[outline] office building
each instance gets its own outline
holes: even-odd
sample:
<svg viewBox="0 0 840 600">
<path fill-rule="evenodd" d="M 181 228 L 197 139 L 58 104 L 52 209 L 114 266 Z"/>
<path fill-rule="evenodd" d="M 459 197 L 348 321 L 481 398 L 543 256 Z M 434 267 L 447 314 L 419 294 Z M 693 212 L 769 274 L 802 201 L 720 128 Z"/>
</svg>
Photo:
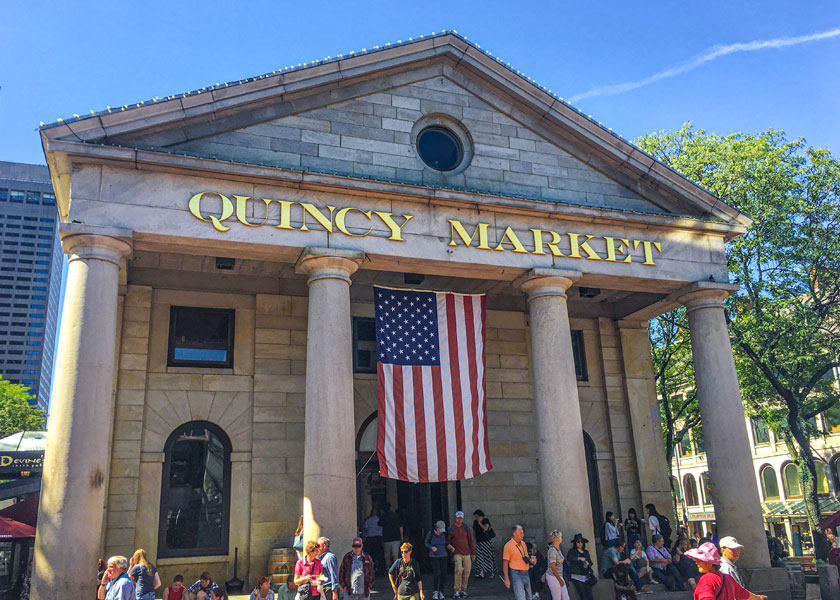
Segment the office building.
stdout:
<svg viewBox="0 0 840 600">
<path fill-rule="evenodd" d="M 0 162 L 0 370 L 4 379 L 28 386 L 36 399 L 32 401 L 46 411 L 49 403 L 59 306 L 63 254 L 56 237 L 56 202 L 47 166 Z"/>
</svg>

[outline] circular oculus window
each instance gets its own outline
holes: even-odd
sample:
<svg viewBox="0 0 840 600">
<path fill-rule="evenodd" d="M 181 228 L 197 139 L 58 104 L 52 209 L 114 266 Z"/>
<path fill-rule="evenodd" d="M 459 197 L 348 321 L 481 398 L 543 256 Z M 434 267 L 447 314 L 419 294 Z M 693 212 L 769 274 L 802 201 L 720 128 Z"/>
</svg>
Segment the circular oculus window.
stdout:
<svg viewBox="0 0 840 600">
<path fill-rule="evenodd" d="M 464 156 L 462 144 L 456 135 L 448 129 L 440 126 L 431 126 L 424 129 L 418 134 L 416 144 L 419 155 L 425 164 L 431 168 L 440 171 L 451 171 L 458 167 Z"/>
</svg>

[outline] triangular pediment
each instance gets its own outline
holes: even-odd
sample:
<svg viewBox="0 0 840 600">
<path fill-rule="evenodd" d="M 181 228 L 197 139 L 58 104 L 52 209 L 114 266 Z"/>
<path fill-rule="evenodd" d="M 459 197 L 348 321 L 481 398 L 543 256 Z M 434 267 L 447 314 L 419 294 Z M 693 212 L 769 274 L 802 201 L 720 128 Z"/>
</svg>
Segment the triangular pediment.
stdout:
<svg viewBox="0 0 840 600">
<path fill-rule="evenodd" d="M 134 148 L 294 170 L 321 172 L 356 178 L 369 178 L 404 184 L 529 199 L 534 201 L 710 220 L 742 226 L 749 220 L 711 195 L 505 67 L 458 36 L 448 35 L 312 68 L 266 76 L 249 81 L 86 118 L 65 125 L 59 124 L 42 129 L 48 151 L 50 140 L 83 140 L 87 143 Z M 436 118 L 451 123 L 461 133 L 466 157 L 462 167 L 446 174 L 428 167 L 417 154 L 416 137 L 419 129 Z"/>
</svg>

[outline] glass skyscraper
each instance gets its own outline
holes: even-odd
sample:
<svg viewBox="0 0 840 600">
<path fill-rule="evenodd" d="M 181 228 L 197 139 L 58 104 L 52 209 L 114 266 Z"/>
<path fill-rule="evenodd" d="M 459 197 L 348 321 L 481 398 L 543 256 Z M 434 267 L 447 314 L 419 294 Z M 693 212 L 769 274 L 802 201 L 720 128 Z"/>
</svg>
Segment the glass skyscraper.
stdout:
<svg viewBox="0 0 840 600">
<path fill-rule="evenodd" d="M 0 162 L 0 372 L 4 379 L 29 387 L 36 398 L 33 402 L 46 411 L 48 407 L 58 320 L 63 255 L 57 236 L 57 213 L 54 195 L 47 166 Z"/>
</svg>

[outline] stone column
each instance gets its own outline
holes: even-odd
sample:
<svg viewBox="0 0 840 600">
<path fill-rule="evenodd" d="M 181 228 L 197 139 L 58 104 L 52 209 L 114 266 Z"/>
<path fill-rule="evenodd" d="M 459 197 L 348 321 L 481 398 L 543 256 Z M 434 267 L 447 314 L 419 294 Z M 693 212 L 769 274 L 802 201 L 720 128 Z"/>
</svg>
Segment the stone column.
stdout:
<svg viewBox="0 0 840 600">
<path fill-rule="evenodd" d="M 126 230 L 71 225 L 62 232 L 62 243 L 69 260 L 65 299 L 56 356 L 55 381 L 49 420 L 35 548 L 35 571 L 32 582 L 32 597 L 39 600 L 64 600 L 70 590 L 91 590 L 90 569 L 100 555 L 105 499 L 114 411 L 113 394 L 118 284 L 120 260 L 129 254 L 131 232 Z"/>
<path fill-rule="evenodd" d="M 738 566 L 745 568 L 765 568 L 770 566 L 759 498 L 742 401 L 722 302 L 725 297 L 737 290 L 737 285 L 697 282 L 680 297 L 688 313 L 697 392 L 719 536 L 735 536 L 744 547 Z"/>
<path fill-rule="evenodd" d="M 636 507 L 640 518 L 645 504 L 653 503 L 661 513 L 668 515 L 675 522 L 672 507 L 668 465 L 665 459 L 658 399 L 656 391 L 650 346 L 648 321 L 628 321 L 622 320 L 617 322 L 621 343 L 621 354 L 624 370 L 624 379 L 627 396 L 627 402 L 631 423 L 641 498 L 641 504 Z"/>
<path fill-rule="evenodd" d="M 528 272 L 517 282 L 528 297 L 532 365 L 539 459 L 539 474 L 546 533 L 559 528 L 568 542 L 579 531 L 594 544 L 594 535 L 583 433 L 568 314 L 566 291 L 581 274 L 577 271 L 546 268 L 537 268 Z"/>
<path fill-rule="evenodd" d="M 314 540 L 323 535 L 331 539 L 332 547 L 337 554 L 347 551 L 357 530 L 354 407 L 352 359 L 352 335 L 349 288 L 353 274 L 364 257 L 362 252 L 321 248 L 306 248 L 297 262 L 296 271 L 308 275 L 309 294 L 307 343 L 303 499 L 304 541 Z"/>
</svg>

